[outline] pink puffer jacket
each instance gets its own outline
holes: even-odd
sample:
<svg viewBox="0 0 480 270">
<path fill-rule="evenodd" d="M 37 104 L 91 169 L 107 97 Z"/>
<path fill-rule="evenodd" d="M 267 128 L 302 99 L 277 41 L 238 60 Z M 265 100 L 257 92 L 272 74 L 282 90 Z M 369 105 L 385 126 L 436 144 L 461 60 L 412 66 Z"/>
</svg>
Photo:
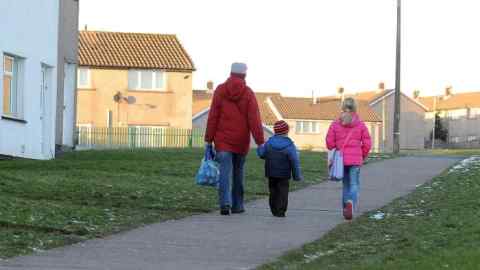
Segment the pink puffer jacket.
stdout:
<svg viewBox="0 0 480 270">
<path fill-rule="evenodd" d="M 326 139 L 326 145 L 329 150 L 338 149 L 342 148 L 349 133 L 352 132 L 350 137 L 343 150 L 344 166 L 359 166 L 363 165 L 363 161 L 367 158 L 371 148 L 371 138 L 368 130 L 364 122 L 360 120 L 358 115 L 354 113 L 352 123 L 348 125 L 342 125 L 341 119 L 338 119 L 332 123 L 328 131 Z"/>
</svg>

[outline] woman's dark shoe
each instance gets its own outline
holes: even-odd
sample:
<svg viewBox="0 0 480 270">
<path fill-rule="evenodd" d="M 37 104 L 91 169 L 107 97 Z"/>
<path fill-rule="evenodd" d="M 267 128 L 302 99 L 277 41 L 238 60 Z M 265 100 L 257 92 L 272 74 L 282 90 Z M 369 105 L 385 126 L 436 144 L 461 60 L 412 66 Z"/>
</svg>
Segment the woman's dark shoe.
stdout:
<svg viewBox="0 0 480 270">
<path fill-rule="evenodd" d="M 245 210 L 243 209 L 232 209 L 231 212 L 233 214 L 240 214 L 245 212 Z"/>
<path fill-rule="evenodd" d="M 230 215 L 230 207 L 222 207 L 220 211 L 220 215 L 226 216 Z"/>
</svg>

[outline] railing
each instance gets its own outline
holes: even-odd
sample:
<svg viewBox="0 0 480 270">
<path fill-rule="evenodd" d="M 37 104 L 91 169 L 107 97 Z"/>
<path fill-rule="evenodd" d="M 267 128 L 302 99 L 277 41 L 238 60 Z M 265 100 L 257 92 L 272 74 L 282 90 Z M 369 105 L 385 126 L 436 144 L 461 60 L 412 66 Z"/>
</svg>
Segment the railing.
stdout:
<svg viewBox="0 0 480 270">
<path fill-rule="evenodd" d="M 204 130 L 200 129 L 186 129 L 155 127 L 116 127 L 112 128 L 104 127 L 77 127 L 77 140 L 78 138 L 77 146 L 80 148 L 94 149 L 99 148 L 105 149 L 125 148 L 135 149 L 140 148 L 152 149 L 157 148 L 175 148 L 202 147 L 204 144 Z"/>
</svg>

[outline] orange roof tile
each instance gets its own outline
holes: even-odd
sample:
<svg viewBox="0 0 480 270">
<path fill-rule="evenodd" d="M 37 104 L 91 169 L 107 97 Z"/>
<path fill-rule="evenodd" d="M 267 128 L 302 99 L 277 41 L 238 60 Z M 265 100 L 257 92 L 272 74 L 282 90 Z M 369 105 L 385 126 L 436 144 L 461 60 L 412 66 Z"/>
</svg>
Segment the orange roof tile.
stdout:
<svg viewBox="0 0 480 270">
<path fill-rule="evenodd" d="M 333 120 L 337 118 L 340 112 L 341 102 L 339 99 L 322 101 L 321 97 L 318 103 L 314 105 L 311 98 L 300 98 L 276 96 L 271 98 L 274 104 L 284 118 L 288 119 L 311 120 Z M 381 122 L 381 119 L 370 107 L 366 101 L 358 100 L 358 112 L 361 119 L 367 122 Z"/>
<path fill-rule="evenodd" d="M 193 62 L 175 35 L 112 32 L 80 31 L 79 42 L 79 66 L 122 68 L 157 69 L 161 69 L 183 71 L 191 71 L 195 70 Z"/>
<path fill-rule="evenodd" d="M 418 101 L 427 107 L 430 111 L 434 111 L 434 98 L 437 98 L 436 110 L 450 110 L 466 108 L 480 108 L 480 92 L 466 92 L 464 93 L 453 93 L 450 97 L 446 98 L 443 96 L 435 96 L 419 97 Z"/>
</svg>

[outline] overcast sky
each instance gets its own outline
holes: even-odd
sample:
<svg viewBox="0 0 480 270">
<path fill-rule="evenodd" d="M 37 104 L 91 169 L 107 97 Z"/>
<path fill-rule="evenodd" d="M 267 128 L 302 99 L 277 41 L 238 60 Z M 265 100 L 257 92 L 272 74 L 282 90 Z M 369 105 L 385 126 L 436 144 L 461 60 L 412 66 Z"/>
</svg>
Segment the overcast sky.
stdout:
<svg viewBox="0 0 480 270">
<path fill-rule="evenodd" d="M 213 80 L 217 85 L 227 78 L 231 61 L 244 61 L 249 65 L 248 83 L 255 90 L 275 90 L 287 95 L 310 96 L 313 90 L 318 95 L 331 95 L 339 85 L 344 86 L 350 92 L 375 89 L 380 81 L 385 81 L 388 88 L 394 88 L 396 0 L 246 0 L 240 1 L 222 0 L 80 0 L 80 24 L 82 29 L 87 23 L 89 30 L 163 33 L 176 34 L 193 59 L 197 69 L 194 75 L 194 89 L 205 89 L 206 81 Z M 403 0 L 402 89 L 409 94 L 419 88 L 423 94 L 441 94 L 446 85 L 452 85 L 455 91 L 469 91 L 480 90 L 480 15 L 480 0 Z"/>
</svg>

